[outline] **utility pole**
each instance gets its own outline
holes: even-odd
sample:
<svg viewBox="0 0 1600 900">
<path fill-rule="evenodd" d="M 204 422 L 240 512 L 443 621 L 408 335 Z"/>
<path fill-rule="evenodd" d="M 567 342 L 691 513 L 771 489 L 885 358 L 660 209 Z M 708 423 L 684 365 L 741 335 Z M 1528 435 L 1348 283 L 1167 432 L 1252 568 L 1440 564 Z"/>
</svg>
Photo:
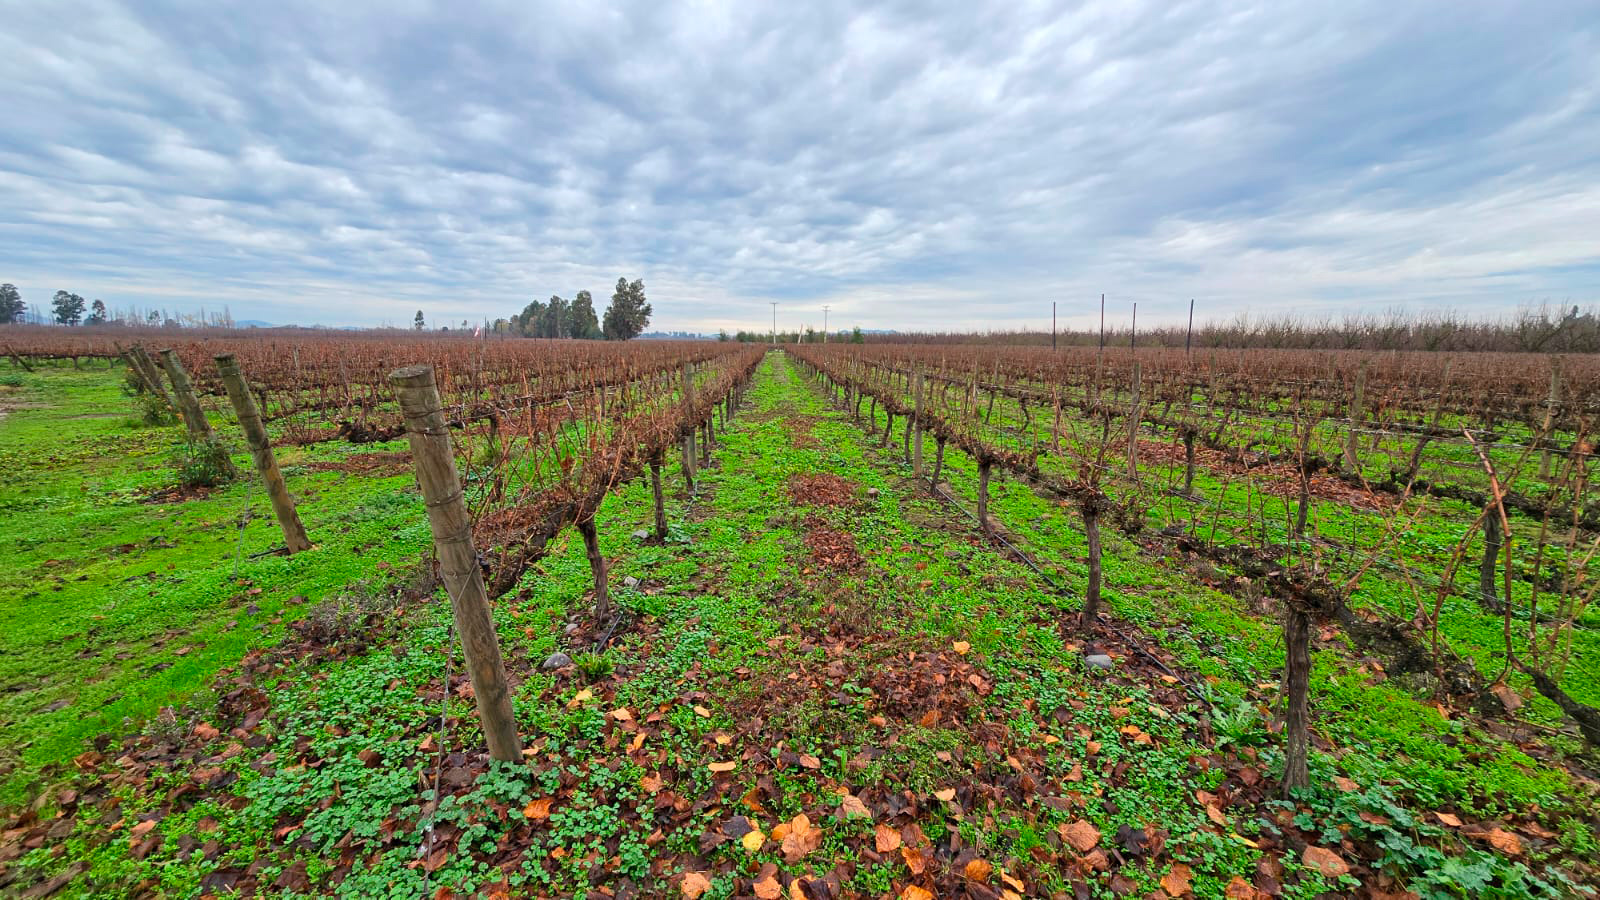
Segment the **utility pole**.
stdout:
<svg viewBox="0 0 1600 900">
<path fill-rule="evenodd" d="M 1136 348 L 1137 318 L 1137 302 L 1133 302 L 1132 318 L 1132 322 L 1130 334 L 1130 349 Z"/>
<path fill-rule="evenodd" d="M 776 346 L 776 301 L 769 301 L 772 308 L 772 335 L 771 342 L 773 346 Z"/>
<path fill-rule="evenodd" d="M 1057 348 L 1057 304 L 1055 300 L 1052 303 L 1052 329 L 1051 333 L 1052 341 L 1052 349 L 1054 352 Z"/>
<path fill-rule="evenodd" d="M 828 305 L 824 305 L 824 329 L 822 339 L 823 344 L 827 344 L 828 328 L 828 314 L 831 307 Z"/>
</svg>

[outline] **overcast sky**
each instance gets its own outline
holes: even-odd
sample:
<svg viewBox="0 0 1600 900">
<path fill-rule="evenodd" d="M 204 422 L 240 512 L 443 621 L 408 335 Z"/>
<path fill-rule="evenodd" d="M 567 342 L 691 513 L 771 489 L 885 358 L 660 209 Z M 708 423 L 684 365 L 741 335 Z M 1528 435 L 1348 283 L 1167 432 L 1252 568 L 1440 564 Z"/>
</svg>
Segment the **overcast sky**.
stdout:
<svg viewBox="0 0 1600 900">
<path fill-rule="evenodd" d="M 780 324 L 830 325 L 912 329 L 1047 326 L 1052 299 L 1066 324 L 1087 325 L 1103 291 L 1114 318 L 1139 301 L 1141 322 L 1178 321 L 1194 296 L 1203 319 L 1293 309 L 1316 314 L 1441 306 L 1490 315 L 1535 302 L 1600 302 L 1600 7 L 1590 0 L 1498 2 L 1154 2 L 945 4 L 778 3 L 490 4 L 456 2 L 82 3 L 71 0 L 0 0 L 0 276 L 40 305 L 59 287 L 119 306 L 228 307 L 236 319 L 335 324 L 407 324 L 418 307 L 435 321 L 505 316 L 531 299 L 588 289 L 603 303 L 619 275 L 643 278 L 661 329 L 766 328 L 776 299 Z"/>
</svg>

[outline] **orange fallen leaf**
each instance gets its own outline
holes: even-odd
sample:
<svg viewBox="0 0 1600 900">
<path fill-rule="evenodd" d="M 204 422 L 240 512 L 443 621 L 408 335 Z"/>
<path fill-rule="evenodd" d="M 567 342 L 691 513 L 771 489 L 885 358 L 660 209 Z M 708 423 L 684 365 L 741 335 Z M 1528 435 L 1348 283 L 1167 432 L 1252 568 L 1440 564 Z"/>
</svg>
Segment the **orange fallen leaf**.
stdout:
<svg viewBox="0 0 1600 900">
<path fill-rule="evenodd" d="M 819 847 L 823 836 L 821 830 L 812 826 L 808 817 L 803 812 L 788 823 L 789 827 L 787 835 L 783 838 L 781 849 L 786 861 L 794 864 Z"/>
<path fill-rule="evenodd" d="M 951 802 L 955 797 L 956 792 L 954 788 L 947 788 L 934 791 L 934 796 L 938 799 L 944 802 Z"/>
<path fill-rule="evenodd" d="M 899 896 L 899 900 L 933 900 L 933 894 L 926 889 L 913 885 L 908 885 Z"/>
<path fill-rule="evenodd" d="M 550 797 L 532 799 L 522 810 L 524 816 L 531 820 L 538 821 L 548 818 L 553 800 L 554 799 Z"/>
<path fill-rule="evenodd" d="M 1325 877 L 1332 878 L 1338 877 L 1349 873 L 1350 867 L 1339 855 L 1330 849 L 1308 845 L 1302 855 L 1302 864 L 1315 869 Z"/>
<path fill-rule="evenodd" d="M 1192 890 L 1191 885 L 1192 872 L 1189 866 L 1183 863 L 1174 863 L 1169 871 L 1160 881 L 1161 888 L 1173 897 L 1180 897 Z"/>
<path fill-rule="evenodd" d="M 1253 900 L 1258 895 L 1255 887 L 1236 874 L 1225 888 L 1224 897 L 1230 900 Z"/>
<path fill-rule="evenodd" d="M 765 874 L 754 882 L 753 889 L 758 900 L 779 900 L 782 895 L 782 888 L 776 877 L 775 868 L 773 872 Z"/>
<path fill-rule="evenodd" d="M 952 644 L 955 653 L 962 655 L 966 655 L 970 650 L 971 644 L 966 641 L 957 641 Z"/>
<path fill-rule="evenodd" d="M 976 882 L 987 882 L 993 871 L 992 864 L 982 859 L 973 859 L 967 863 L 963 870 L 966 878 Z"/>
<path fill-rule="evenodd" d="M 872 813 L 868 808 L 857 796 L 850 794 L 845 794 L 841 796 L 840 808 L 841 818 L 859 817 L 872 818 Z"/>
<path fill-rule="evenodd" d="M 640 777 L 639 784 L 641 789 L 648 793 L 653 794 L 659 791 L 662 786 L 662 780 L 658 775 L 652 774 L 648 774 Z"/>
<path fill-rule="evenodd" d="M 1080 819 L 1074 822 L 1060 824 L 1057 829 L 1062 839 L 1080 853 L 1087 853 L 1099 843 L 1101 834 L 1098 828 L 1085 820 Z"/>
<path fill-rule="evenodd" d="M 707 875 L 697 872 L 690 872 L 685 874 L 681 887 L 682 896 L 691 900 L 696 900 L 710 889 L 711 883 Z"/>
<path fill-rule="evenodd" d="M 1451 827 L 1461 827 L 1462 823 L 1461 819 L 1453 814 L 1441 812 L 1434 812 L 1435 816 L 1441 824 Z"/>
<path fill-rule="evenodd" d="M 1488 843 L 1497 850 L 1508 855 L 1515 856 L 1522 854 L 1523 848 L 1520 839 L 1515 833 L 1499 828 L 1494 828 L 1487 834 Z"/>
<path fill-rule="evenodd" d="M 722 773 L 731 771 L 738 767 L 736 761 L 728 762 L 714 762 L 709 764 L 708 769 L 714 773 Z"/>
<path fill-rule="evenodd" d="M 631 713 L 627 708 L 618 708 L 610 712 L 611 717 L 618 721 L 630 721 L 633 717 Z"/>
<path fill-rule="evenodd" d="M 880 823 L 875 826 L 875 847 L 878 853 L 883 854 L 889 853 L 901 846 L 902 838 L 898 830 L 886 824 Z"/>
</svg>

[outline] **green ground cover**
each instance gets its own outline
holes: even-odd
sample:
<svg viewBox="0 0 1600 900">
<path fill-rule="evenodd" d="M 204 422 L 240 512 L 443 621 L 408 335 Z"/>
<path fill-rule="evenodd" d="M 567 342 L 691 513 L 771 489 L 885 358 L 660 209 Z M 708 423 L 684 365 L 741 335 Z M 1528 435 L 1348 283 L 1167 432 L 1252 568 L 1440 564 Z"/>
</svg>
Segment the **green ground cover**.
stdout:
<svg viewBox="0 0 1600 900">
<path fill-rule="evenodd" d="M 652 518 L 648 485 L 638 480 L 610 495 L 598 516 L 617 601 L 630 615 L 606 649 L 587 653 L 590 576 L 580 540 L 565 532 L 496 611 L 528 767 L 482 761 L 472 705 L 457 677 L 446 685 L 447 605 L 436 595 L 349 631 L 352 652 L 282 659 L 255 680 L 266 715 L 247 729 L 201 692 L 208 675 L 284 635 L 242 626 L 286 615 L 358 581 L 369 596 L 412 577 L 400 564 L 427 541 L 419 502 L 403 477 L 290 476 L 324 560 L 305 572 L 273 557 L 231 581 L 232 550 L 199 523 L 232 540 L 242 487 L 173 505 L 167 540 L 188 535 L 188 556 L 153 560 L 172 590 L 128 595 L 127 640 L 145 653 L 179 621 L 208 657 L 186 681 L 154 697 L 148 674 L 98 659 L 81 670 L 148 697 L 102 722 L 144 717 L 163 703 L 191 700 L 177 724 L 136 741 L 130 765 L 75 776 L 73 801 L 46 794 L 44 821 L 60 821 L 62 835 L 29 851 L 10 869 L 19 886 L 69 874 L 61 895 L 184 895 L 248 888 L 270 895 L 430 896 L 441 887 L 455 894 L 760 894 L 765 878 L 826 880 L 835 896 L 897 896 L 909 885 L 1104 896 L 1186 887 L 1213 898 L 1265 876 L 1287 897 L 1348 893 L 1358 884 L 1404 886 L 1427 896 L 1564 896 L 1578 889 L 1564 880 L 1595 848 L 1592 785 L 1471 721 L 1377 681 L 1336 634 L 1318 642 L 1314 704 L 1317 788 L 1293 803 L 1269 794 L 1277 738 L 1270 732 L 1280 666 L 1278 628 L 1272 618 L 1232 592 L 1199 582 L 1180 561 L 1137 539 L 1108 533 L 1106 598 L 1122 625 L 1185 679 L 1167 679 L 1109 631 L 1095 638 L 1118 658 L 1110 672 L 1089 668 L 1071 620 L 1084 572 L 1075 516 L 1015 483 L 995 484 L 994 512 L 1051 579 L 975 535 L 966 516 L 914 485 L 899 455 L 828 405 L 817 388 L 779 354 L 765 363 L 695 496 L 670 496 L 673 539 L 637 540 Z M 103 479 L 138 492 L 159 487 L 163 448 L 177 436 L 105 420 L 117 452 L 97 459 Z M 50 372 L 24 388 L 56 414 L 118 399 L 104 375 Z M 1437 813 L 1551 834 L 1510 855 L 1440 824 Z M 82 629 L 7 638 L 43 662 L 74 654 Z M 114 562 L 86 572 L 79 618 L 131 571 Z M 36 494 L 82 503 L 80 531 L 90 531 L 95 506 L 72 495 L 87 474 L 44 481 Z M 1356 868 L 1350 876 L 1315 872 L 1299 851 L 1308 843 L 1332 847 Z M 952 489 L 971 506 L 977 467 L 956 452 L 945 459 Z M 382 509 L 385 517 L 351 521 L 312 512 L 337 490 L 351 491 L 341 509 Z M 807 500 L 801 479 L 827 474 L 842 481 L 848 502 Z M 58 728 L 53 760 L 70 757 L 95 730 Z M 116 533 L 40 551 L 40 560 L 110 544 Z M 246 553 L 272 544 L 270 521 L 246 529 Z M 19 706 L 18 727 L 42 729 L 52 714 Z M 577 664 L 551 673 L 539 667 L 552 651 L 570 651 Z M 253 619 L 200 586 L 260 607 Z M 32 453 L 60 453 L 40 424 Z M 1098 847 L 1078 849 L 1065 836 L 1094 833 Z"/>
</svg>

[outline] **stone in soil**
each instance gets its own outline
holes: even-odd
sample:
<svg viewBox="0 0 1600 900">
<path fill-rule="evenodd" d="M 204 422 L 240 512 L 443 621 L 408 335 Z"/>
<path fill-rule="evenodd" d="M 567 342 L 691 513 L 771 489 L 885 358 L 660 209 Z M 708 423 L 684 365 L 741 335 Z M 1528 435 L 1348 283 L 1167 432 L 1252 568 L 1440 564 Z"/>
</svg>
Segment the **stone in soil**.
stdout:
<svg viewBox="0 0 1600 900">
<path fill-rule="evenodd" d="M 547 670 L 559 669 L 568 666 L 572 665 L 572 660 L 565 652 L 556 652 L 547 657 L 540 668 Z"/>
</svg>

